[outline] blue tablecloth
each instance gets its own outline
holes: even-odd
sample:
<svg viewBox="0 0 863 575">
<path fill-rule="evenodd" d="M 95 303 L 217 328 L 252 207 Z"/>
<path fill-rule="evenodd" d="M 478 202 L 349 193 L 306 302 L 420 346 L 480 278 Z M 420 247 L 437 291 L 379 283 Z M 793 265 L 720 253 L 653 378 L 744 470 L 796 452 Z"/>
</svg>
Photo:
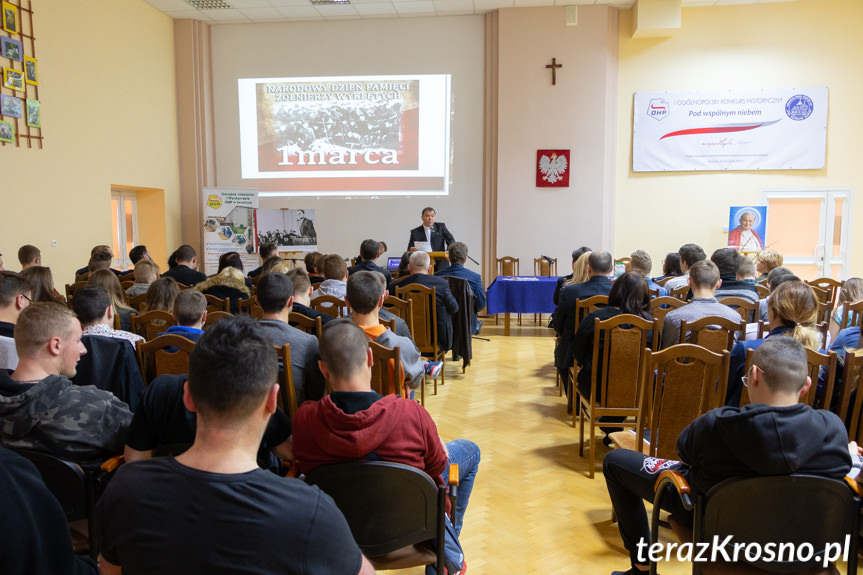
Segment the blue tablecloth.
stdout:
<svg viewBox="0 0 863 575">
<path fill-rule="evenodd" d="M 491 314 L 506 313 L 552 313 L 555 308 L 553 301 L 553 295 L 557 281 L 557 277 L 532 276 L 498 276 L 487 289 L 487 313 Z"/>
</svg>

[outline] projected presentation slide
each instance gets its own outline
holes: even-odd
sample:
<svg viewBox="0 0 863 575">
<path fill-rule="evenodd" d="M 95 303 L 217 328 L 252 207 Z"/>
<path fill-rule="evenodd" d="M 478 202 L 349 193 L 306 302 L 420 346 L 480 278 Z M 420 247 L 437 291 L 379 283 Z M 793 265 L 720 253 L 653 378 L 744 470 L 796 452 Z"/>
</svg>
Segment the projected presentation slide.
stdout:
<svg viewBox="0 0 863 575">
<path fill-rule="evenodd" d="M 369 76 L 238 79 L 242 175 L 245 185 L 258 187 L 261 196 L 356 195 L 439 195 L 448 193 L 450 146 L 450 75 L 413 75 L 409 76 Z"/>
</svg>

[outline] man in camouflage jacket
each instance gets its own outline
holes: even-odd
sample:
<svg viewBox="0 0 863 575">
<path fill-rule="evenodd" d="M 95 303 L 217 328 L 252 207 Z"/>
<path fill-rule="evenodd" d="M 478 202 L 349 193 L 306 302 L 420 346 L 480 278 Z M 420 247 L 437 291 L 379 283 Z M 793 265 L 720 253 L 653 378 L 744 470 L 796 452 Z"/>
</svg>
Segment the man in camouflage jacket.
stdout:
<svg viewBox="0 0 863 575">
<path fill-rule="evenodd" d="M 82 331 L 80 324 L 71 311 L 61 305 L 50 303 L 31 304 L 22 312 L 16 325 L 15 341 L 20 361 L 17 368 L 10 376 L 6 370 L 0 370 L 0 442 L 11 447 L 39 450 L 76 461 L 94 460 L 121 453 L 132 415 L 127 405 L 110 393 L 91 386 L 76 386 L 68 379 L 75 375 L 78 358 L 87 351 L 81 342 Z"/>
</svg>

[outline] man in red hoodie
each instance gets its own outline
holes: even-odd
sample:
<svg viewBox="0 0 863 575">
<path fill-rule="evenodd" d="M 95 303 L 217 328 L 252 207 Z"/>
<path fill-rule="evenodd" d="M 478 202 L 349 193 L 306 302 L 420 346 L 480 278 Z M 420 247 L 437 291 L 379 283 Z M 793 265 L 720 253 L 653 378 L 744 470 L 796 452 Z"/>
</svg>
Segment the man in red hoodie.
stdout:
<svg viewBox="0 0 863 575">
<path fill-rule="evenodd" d="M 459 487 L 454 524 L 455 536 L 459 535 L 480 458 L 479 448 L 471 441 L 460 439 L 444 444 L 439 436 L 434 422 L 426 410 L 415 401 L 391 395 L 383 396 L 371 390 L 371 368 L 373 361 L 366 333 L 349 319 L 330 321 L 324 328 L 320 343 L 320 369 L 334 391 L 319 401 L 306 401 L 296 413 L 293 429 L 294 452 L 303 473 L 322 465 L 359 460 L 380 460 L 405 464 L 423 470 L 439 484 L 445 484 L 450 461 L 459 465 Z M 447 540 L 448 573 L 454 574 L 463 570 L 463 561 L 449 551 L 458 547 L 457 541 Z"/>
</svg>

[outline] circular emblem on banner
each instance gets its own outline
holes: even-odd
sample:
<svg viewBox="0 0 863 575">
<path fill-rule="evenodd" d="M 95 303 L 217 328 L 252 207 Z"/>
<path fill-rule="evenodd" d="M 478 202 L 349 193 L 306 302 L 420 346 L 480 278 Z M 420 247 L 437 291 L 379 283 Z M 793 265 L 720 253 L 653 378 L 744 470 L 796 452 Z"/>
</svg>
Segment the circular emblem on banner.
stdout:
<svg viewBox="0 0 863 575">
<path fill-rule="evenodd" d="M 798 121 L 807 119 L 812 114 L 814 107 L 813 101 L 807 95 L 795 95 L 788 100 L 785 107 L 786 114 L 793 120 Z"/>
</svg>

